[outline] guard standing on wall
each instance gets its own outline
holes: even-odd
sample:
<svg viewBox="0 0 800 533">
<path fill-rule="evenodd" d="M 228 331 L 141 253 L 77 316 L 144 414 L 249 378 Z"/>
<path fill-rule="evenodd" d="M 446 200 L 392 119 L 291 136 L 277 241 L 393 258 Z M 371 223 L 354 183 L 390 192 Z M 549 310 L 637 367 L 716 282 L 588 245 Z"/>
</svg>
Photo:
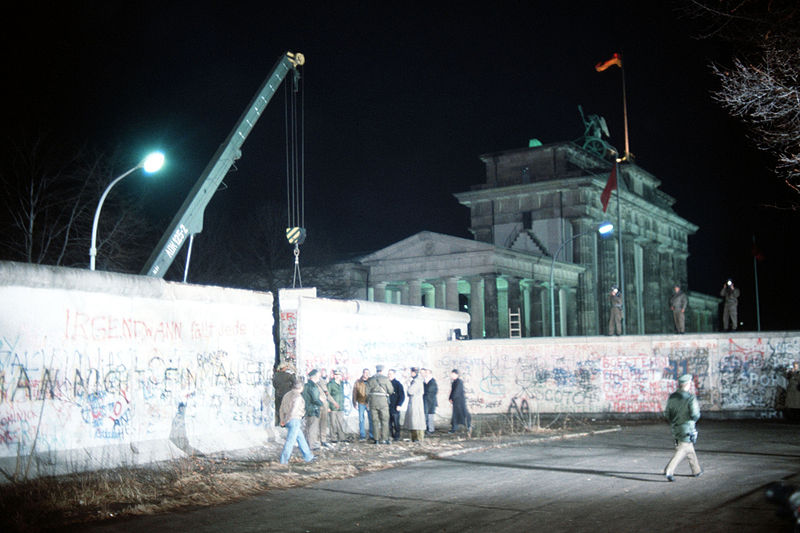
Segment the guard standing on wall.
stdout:
<svg viewBox="0 0 800 533">
<path fill-rule="evenodd" d="M 608 334 L 609 336 L 622 334 L 623 304 L 623 298 L 617 286 L 613 285 L 609 294 L 610 310 L 608 329 Z"/>
<path fill-rule="evenodd" d="M 724 301 L 722 325 L 723 331 L 736 331 L 738 323 L 738 299 L 740 295 L 740 290 L 734 287 L 732 279 L 728 279 L 721 289 L 720 294 Z M 728 324 L 730 321 L 730 329 Z"/>
<path fill-rule="evenodd" d="M 685 310 L 688 303 L 688 299 L 685 293 L 683 293 L 679 284 L 674 284 L 674 291 L 670 299 L 670 307 L 672 311 L 675 328 L 677 333 L 681 334 L 685 333 Z"/>
</svg>

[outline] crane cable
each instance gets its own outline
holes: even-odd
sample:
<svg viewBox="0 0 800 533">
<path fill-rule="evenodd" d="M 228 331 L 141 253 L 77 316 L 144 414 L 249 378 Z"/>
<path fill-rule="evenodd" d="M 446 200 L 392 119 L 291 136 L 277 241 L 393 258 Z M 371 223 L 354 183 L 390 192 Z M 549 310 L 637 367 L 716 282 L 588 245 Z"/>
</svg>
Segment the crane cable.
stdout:
<svg viewBox="0 0 800 533">
<path fill-rule="evenodd" d="M 304 177 L 304 96 L 300 89 L 302 79 L 295 67 L 292 84 L 285 84 L 286 97 L 285 104 L 286 150 L 287 180 L 287 223 L 286 236 L 290 244 L 294 244 L 294 271 L 292 288 L 302 287 L 302 280 L 299 265 L 300 246 L 304 241 L 306 235 L 304 201 L 305 192 Z M 300 95 L 300 109 L 298 117 L 298 91 Z"/>
</svg>

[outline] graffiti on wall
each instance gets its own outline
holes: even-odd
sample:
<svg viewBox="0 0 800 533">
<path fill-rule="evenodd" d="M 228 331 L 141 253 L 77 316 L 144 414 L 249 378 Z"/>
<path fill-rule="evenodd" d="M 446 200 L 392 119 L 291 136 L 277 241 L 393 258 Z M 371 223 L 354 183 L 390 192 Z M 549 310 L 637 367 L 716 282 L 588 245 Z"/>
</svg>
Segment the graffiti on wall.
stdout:
<svg viewBox="0 0 800 533">
<path fill-rule="evenodd" d="M 180 416 L 184 435 L 199 437 L 210 432 L 217 423 L 234 433 L 239 429 L 269 427 L 275 416 L 268 399 L 271 389 L 271 309 L 221 304 L 224 314 L 195 303 L 141 301 L 133 308 L 129 299 L 102 295 L 74 305 L 67 291 L 30 289 L 23 300 L 14 288 L 2 287 L 4 301 L 16 301 L 19 317 L 5 315 L 0 323 L 0 456 L 12 456 L 30 449 L 35 437 L 37 451 L 42 452 L 145 440 L 169 439 L 176 419 Z"/>
</svg>

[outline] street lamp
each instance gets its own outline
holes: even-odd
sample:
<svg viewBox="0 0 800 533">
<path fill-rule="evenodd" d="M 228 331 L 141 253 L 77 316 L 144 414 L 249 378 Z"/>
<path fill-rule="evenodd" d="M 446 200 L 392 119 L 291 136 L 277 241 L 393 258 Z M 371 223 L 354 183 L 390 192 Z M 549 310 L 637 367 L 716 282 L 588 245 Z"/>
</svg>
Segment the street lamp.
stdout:
<svg viewBox="0 0 800 533">
<path fill-rule="evenodd" d="M 157 172 L 163 166 L 165 158 L 162 152 L 153 152 L 147 156 L 134 167 L 130 169 L 112 181 L 107 187 L 103 193 L 98 203 L 94 217 L 92 230 L 90 254 L 90 270 L 95 270 L 96 246 L 96 237 L 99 217 L 101 209 L 106 197 L 113 186 L 136 170 L 142 168 L 147 174 Z"/>
<path fill-rule="evenodd" d="M 568 240 L 562 243 L 553 255 L 551 264 L 549 290 L 550 302 L 551 336 L 555 338 L 555 316 L 554 293 L 554 268 L 557 256 L 565 246 L 577 238 L 597 231 L 600 235 L 605 236 L 613 232 L 613 225 L 607 222 L 603 222 L 598 227 L 575 235 Z"/>
</svg>

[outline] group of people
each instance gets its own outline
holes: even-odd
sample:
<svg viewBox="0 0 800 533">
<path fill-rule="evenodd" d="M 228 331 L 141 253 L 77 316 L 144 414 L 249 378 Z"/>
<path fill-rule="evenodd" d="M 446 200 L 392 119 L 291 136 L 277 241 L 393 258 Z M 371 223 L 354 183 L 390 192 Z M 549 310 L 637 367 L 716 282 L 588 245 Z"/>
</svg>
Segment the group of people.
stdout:
<svg viewBox="0 0 800 533">
<path fill-rule="evenodd" d="M 736 331 L 738 322 L 738 299 L 740 295 L 740 290 L 734 286 L 732 279 L 728 279 L 719 294 L 723 299 L 723 306 L 722 327 L 723 331 Z M 669 301 L 676 333 L 681 334 L 685 333 L 685 312 L 688 305 L 688 297 L 677 282 L 673 287 L 673 291 Z M 623 307 L 623 295 L 615 284 L 611 289 L 608 297 L 610 306 L 608 329 L 609 336 L 622 334 Z"/>
<path fill-rule="evenodd" d="M 437 406 L 438 385 L 430 369 L 410 367 L 410 381 L 406 388 L 396 377 L 396 370 L 390 369 L 384 374 L 385 366 L 378 364 L 372 377 L 368 368 L 363 369 L 361 377 L 352 385 L 352 406 L 358 410 L 359 440 L 366 441 L 368 436 L 376 444 L 388 444 L 401 439 L 401 429 L 409 430 L 411 442 L 421 442 L 426 434 L 435 433 L 435 417 Z M 344 422 L 344 388 L 341 371 L 335 370 L 331 381 L 317 369 L 309 371 L 305 385 L 300 379 L 293 378 L 290 390 L 284 394 L 276 385 L 276 393 L 281 400 L 278 410 L 279 424 L 288 428 L 287 436 L 280 458 L 281 464 L 287 464 L 293 449 L 296 445 L 307 462 L 315 460 L 314 451 L 348 440 Z M 449 400 L 453 407 L 450 433 L 454 433 L 461 425 L 471 432 L 471 417 L 466 406 L 464 386 L 456 368 L 451 373 L 451 391 Z M 400 407 L 406 402 L 406 414 L 402 429 L 400 423 Z"/>
</svg>

